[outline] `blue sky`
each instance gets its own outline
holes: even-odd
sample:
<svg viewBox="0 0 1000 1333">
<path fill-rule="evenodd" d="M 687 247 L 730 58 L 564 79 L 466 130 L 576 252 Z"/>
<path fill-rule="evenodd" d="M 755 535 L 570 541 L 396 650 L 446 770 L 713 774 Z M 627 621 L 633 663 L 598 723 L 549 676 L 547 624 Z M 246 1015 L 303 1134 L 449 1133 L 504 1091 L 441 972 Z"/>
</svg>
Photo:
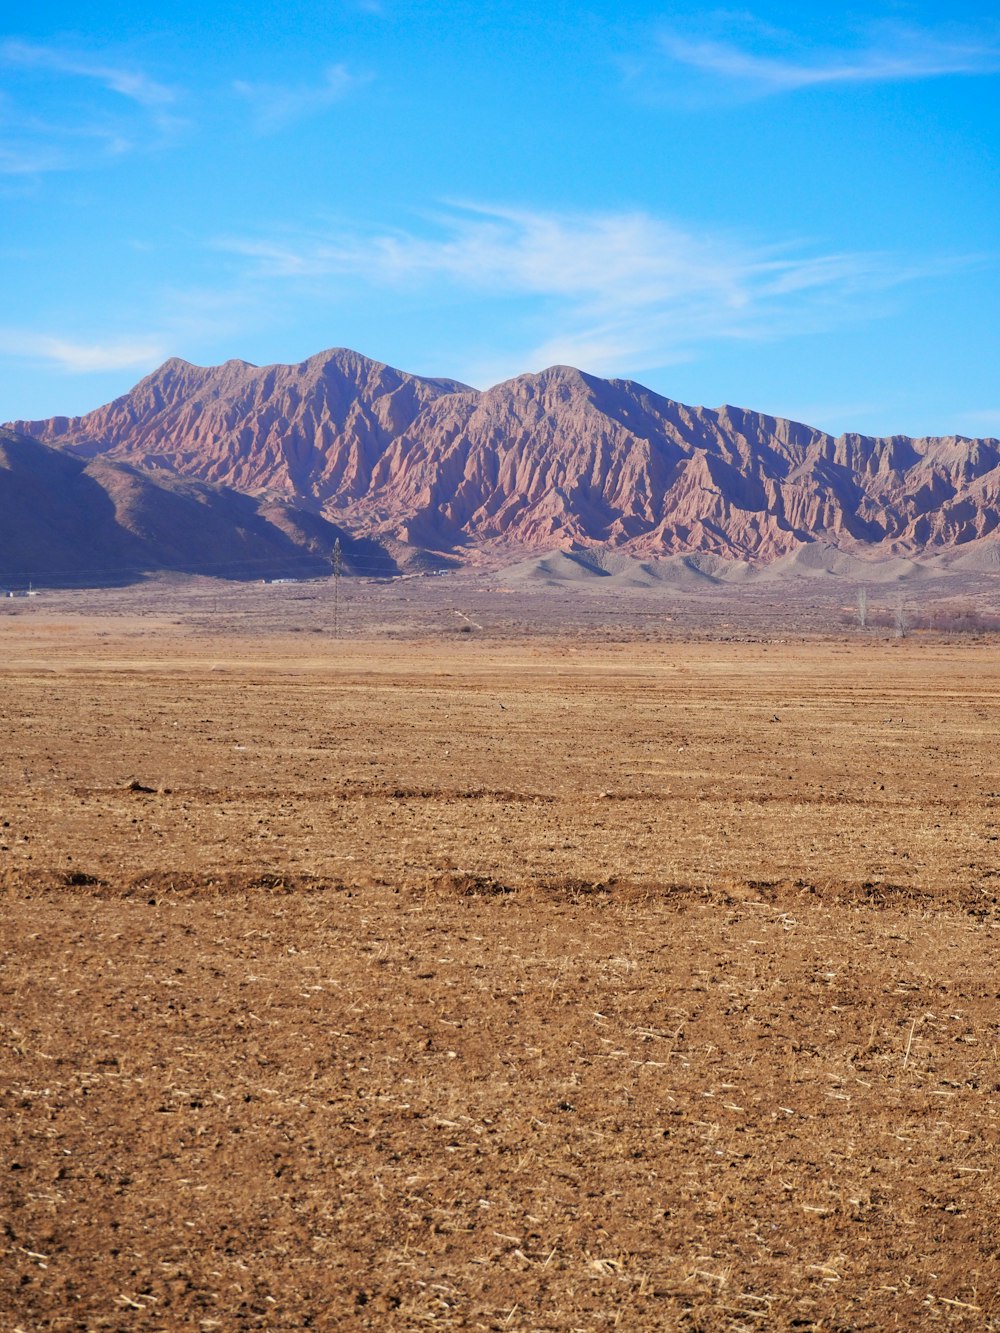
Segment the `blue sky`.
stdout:
<svg viewBox="0 0 1000 1333">
<path fill-rule="evenodd" d="M 913 3 L 705 8 L 685 4 L 419 3 L 414 0 L 290 0 L 281 6 L 185 0 L 147 12 L 133 3 L 15 4 L 0 38 L 0 420 L 84 412 L 119 394 L 171 354 L 205 365 L 237 356 L 257 363 L 297 361 L 329 346 L 348 346 L 412 372 L 454 376 L 481 387 L 559 361 L 601 374 L 631 377 L 683 402 L 748 406 L 841 432 L 1000 435 L 1000 161 L 1000 13 L 995 6 Z"/>
</svg>

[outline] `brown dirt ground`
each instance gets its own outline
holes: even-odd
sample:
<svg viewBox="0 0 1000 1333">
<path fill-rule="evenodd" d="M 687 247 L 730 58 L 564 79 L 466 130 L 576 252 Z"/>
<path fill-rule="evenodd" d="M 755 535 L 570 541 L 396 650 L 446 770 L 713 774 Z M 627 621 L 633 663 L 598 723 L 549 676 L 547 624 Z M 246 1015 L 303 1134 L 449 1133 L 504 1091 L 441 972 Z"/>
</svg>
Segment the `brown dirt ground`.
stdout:
<svg viewBox="0 0 1000 1333">
<path fill-rule="evenodd" d="M 181 621 L 34 613 L 0 618 L 0 1329 L 21 1329 L 816 1329 L 1000 1328 L 1000 1225 L 997 1220 L 1000 789 L 995 750 L 1000 676 L 997 644 L 888 641 L 580 643 L 579 637 L 368 639 L 195 632 Z"/>
</svg>

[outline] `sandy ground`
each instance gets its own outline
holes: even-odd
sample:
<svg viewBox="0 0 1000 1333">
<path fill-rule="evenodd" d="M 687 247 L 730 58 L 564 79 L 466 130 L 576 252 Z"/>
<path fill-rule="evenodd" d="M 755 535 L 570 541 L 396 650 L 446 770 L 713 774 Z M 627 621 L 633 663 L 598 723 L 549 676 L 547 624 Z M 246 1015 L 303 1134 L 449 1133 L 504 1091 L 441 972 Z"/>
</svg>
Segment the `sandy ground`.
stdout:
<svg viewBox="0 0 1000 1333">
<path fill-rule="evenodd" d="M 134 616 L 125 602 L 76 614 L 69 603 L 0 617 L 0 908 L 0 1329 L 23 1329 L 887 1329 L 1000 1327 L 1000 1228 L 997 1223 L 999 778 L 997 772 L 998 644 L 850 635 L 783 642 L 642 634 L 442 632 L 437 610 L 414 632 L 332 638 L 327 623 L 225 622 L 221 631 L 180 607 Z"/>
</svg>

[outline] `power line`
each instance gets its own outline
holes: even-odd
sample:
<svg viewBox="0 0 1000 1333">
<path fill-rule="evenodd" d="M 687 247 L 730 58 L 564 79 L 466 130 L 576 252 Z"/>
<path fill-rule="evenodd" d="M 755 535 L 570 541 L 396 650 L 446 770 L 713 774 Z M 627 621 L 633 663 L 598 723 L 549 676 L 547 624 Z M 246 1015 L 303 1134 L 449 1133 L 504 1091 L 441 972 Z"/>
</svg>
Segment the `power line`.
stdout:
<svg viewBox="0 0 1000 1333">
<path fill-rule="evenodd" d="M 342 550 L 339 536 L 334 542 L 333 551 L 334 608 L 334 636 L 339 638 L 339 592 L 342 567 Z"/>
</svg>

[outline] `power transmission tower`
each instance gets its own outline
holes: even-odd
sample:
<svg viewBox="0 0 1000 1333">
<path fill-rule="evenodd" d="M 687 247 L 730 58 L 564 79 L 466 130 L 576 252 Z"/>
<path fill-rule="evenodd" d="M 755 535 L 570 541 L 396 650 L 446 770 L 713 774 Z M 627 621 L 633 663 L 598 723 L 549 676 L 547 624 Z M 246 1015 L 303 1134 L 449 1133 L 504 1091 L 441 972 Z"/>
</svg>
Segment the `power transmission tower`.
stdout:
<svg viewBox="0 0 1000 1333">
<path fill-rule="evenodd" d="M 339 638 L 339 589 L 342 570 L 342 551 L 340 537 L 335 540 L 332 557 L 334 588 L 334 635 Z"/>
</svg>

